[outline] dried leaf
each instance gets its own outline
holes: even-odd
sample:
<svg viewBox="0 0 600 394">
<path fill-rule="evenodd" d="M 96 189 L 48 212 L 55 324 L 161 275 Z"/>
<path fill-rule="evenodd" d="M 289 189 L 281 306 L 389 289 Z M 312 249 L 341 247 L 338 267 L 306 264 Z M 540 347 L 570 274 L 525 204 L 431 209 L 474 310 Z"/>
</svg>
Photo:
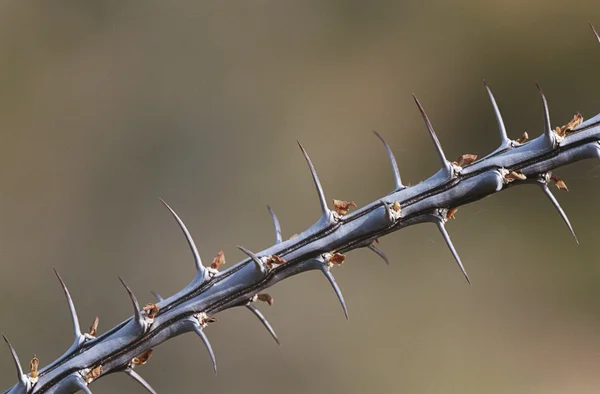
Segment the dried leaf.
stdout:
<svg viewBox="0 0 600 394">
<path fill-rule="evenodd" d="M 292 239 L 298 236 L 298 234 L 293 234 L 292 237 L 291 235 L 289 239 Z"/>
<path fill-rule="evenodd" d="M 257 300 L 268 303 L 271 307 L 273 305 L 274 301 L 273 297 L 268 294 L 264 293 L 261 293 L 257 294 Z"/>
<path fill-rule="evenodd" d="M 156 304 L 150 303 L 143 307 L 143 311 L 145 312 L 148 317 L 148 318 L 153 319 L 160 309 Z"/>
<path fill-rule="evenodd" d="M 142 365 L 146 363 L 152 355 L 153 349 L 148 349 L 141 354 L 136 357 L 134 357 L 131 361 L 132 364 L 137 366 L 138 365 Z"/>
<path fill-rule="evenodd" d="M 401 210 L 401 206 L 399 202 L 395 201 L 392 206 L 392 209 L 396 212 L 400 212 Z"/>
<path fill-rule="evenodd" d="M 99 318 L 100 317 L 96 316 L 91 326 L 90 325 L 89 333 L 90 335 L 95 337 L 97 333 L 97 329 L 99 324 Z"/>
<path fill-rule="evenodd" d="M 460 167 L 462 167 L 467 166 L 471 164 L 476 160 L 478 156 L 473 154 L 462 154 L 453 164 Z"/>
<path fill-rule="evenodd" d="M 338 215 L 346 215 L 349 211 L 350 207 L 356 207 L 356 206 L 355 202 L 351 201 L 351 202 L 339 200 L 334 199 L 333 201 L 334 209 Z"/>
<path fill-rule="evenodd" d="M 218 253 L 214 258 L 211 264 L 211 268 L 215 270 L 218 270 L 219 266 L 225 264 L 225 260 L 223 251 L 222 250 L 218 252 Z"/>
<path fill-rule="evenodd" d="M 282 258 L 276 255 L 271 255 L 266 259 L 266 263 L 269 269 L 272 269 L 274 265 L 278 265 L 285 264 L 286 261 Z"/>
<path fill-rule="evenodd" d="M 448 219 L 455 219 L 455 214 L 458 210 L 458 208 L 449 208 L 447 212 L 446 217 Z"/>
<path fill-rule="evenodd" d="M 528 133 L 525 131 L 522 135 L 521 137 L 516 140 L 517 143 L 522 144 L 528 141 L 529 139 Z"/>
<path fill-rule="evenodd" d="M 572 131 L 583 122 L 583 117 L 580 113 L 576 113 L 572 119 L 566 124 L 561 127 L 557 127 L 555 131 L 556 131 L 557 135 L 561 136 L 561 137 L 566 135 L 567 133 Z"/>
<path fill-rule="evenodd" d="M 515 180 L 523 180 L 527 179 L 525 175 L 520 171 L 511 171 L 511 172 L 505 175 L 504 178 L 510 182 L 511 182 Z"/>
<path fill-rule="evenodd" d="M 91 383 L 101 375 L 103 369 L 102 365 L 98 365 L 98 366 L 92 369 L 86 374 L 85 379 L 86 377 L 86 381 L 89 385 Z"/>
<path fill-rule="evenodd" d="M 552 174 L 551 179 L 555 184 L 558 189 L 568 191 L 568 188 L 563 180 L 558 177 Z"/>
<path fill-rule="evenodd" d="M 31 372 L 30 373 L 30 377 L 36 379 L 38 376 L 38 374 L 39 360 L 35 354 L 33 358 L 30 362 L 30 368 Z"/>
<path fill-rule="evenodd" d="M 334 253 L 329 259 L 328 262 L 331 264 L 336 265 L 340 265 L 345 261 L 346 257 L 346 255 L 338 253 Z"/>
</svg>

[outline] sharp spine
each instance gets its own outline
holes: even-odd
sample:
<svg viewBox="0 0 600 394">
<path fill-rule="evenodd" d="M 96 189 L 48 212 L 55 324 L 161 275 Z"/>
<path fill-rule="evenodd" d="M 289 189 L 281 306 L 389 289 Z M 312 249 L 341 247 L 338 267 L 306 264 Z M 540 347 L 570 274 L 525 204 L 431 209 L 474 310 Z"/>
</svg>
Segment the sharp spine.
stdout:
<svg viewBox="0 0 600 394">
<path fill-rule="evenodd" d="M 92 394 L 92 393 L 88 386 L 82 377 L 73 376 L 74 385 L 76 386 L 82 391 L 87 394 Z"/>
<path fill-rule="evenodd" d="M 276 244 L 278 244 L 282 242 L 283 241 L 281 228 L 280 225 L 279 221 L 276 215 L 270 206 L 267 206 L 268 209 L 271 215 L 274 227 L 276 238 Z"/>
<path fill-rule="evenodd" d="M 217 373 L 217 368 L 215 356 L 211 345 L 206 335 L 202 329 L 198 324 L 194 324 L 194 329 L 198 336 L 200 337 L 207 349 L 213 365 L 213 369 L 215 374 Z"/>
<path fill-rule="evenodd" d="M 554 196 L 549 188 L 547 184 L 541 184 L 541 187 L 546 196 L 549 198 L 554 207 L 558 212 L 565 223 L 568 227 L 577 244 L 580 244 L 577 237 L 567 216 Z"/>
<path fill-rule="evenodd" d="M 157 292 L 153 290 L 151 292 L 155 297 L 158 301 L 159 302 L 165 301 L 164 300 L 164 298 Z"/>
<path fill-rule="evenodd" d="M 319 265 L 319 267 L 322 272 L 328 280 L 332 287 L 343 309 L 346 319 L 349 320 L 349 317 L 345 301 L 341 291 L 333 276 L 325 263 Z"/>
<path fill-rule="evenodd" d="M 390 265 L 389 259 L 388 258 L 382 250 L 378 248 L 372 243 L 367 248 L 374 252 L 378 255 L 378 256 L 382 258 L 387 265 Z"/>
<path fill-rule="evenodd" d="M 469 277 L 456 250 L 452 242 L 446 229 L 444 224 L 443 219 L 439 218 L 441 219 L 435 221 L 436 224 L 452 254 L 463 274 L 468 283 L 471 284 L 470 278 Z"/>
<path fill-rule="evenodd" d="M 141 309 L 138 301 L 131 289 L 128 286 L 123 279 L 119 277 L 119 279 L 126 290 L 131 300 L 134 310 L 134 318 L 135 320 L 144 331 L 146 327 L 146 323 L 144 318 L 141 313 Z"/>
<path fill-rule="evenodd" d="M 388 158 L 392 166 L 395 184 L 395 191 L 397 191 L 405 188 L 406 187 L 402 184 L 401 177 L 397 163 L 394 155 L 390 146 L 385 140 L 377 131 L 372 131 L 380 140 L 383 144 L 387 152 Z"/>
<path fill-rule="evenodd" d="M 280 345 L 280 342 L 273 328 L 264 316 L 257 307 L 250 303 L 246 305 L 246 308 L 250 310 L 260 321 L 268 331 L 271 335 L 278 345 Z"/>
<path fill-rule="evenodd" d="M 549 112 L 547 101 L 542 89 L 540 85 L 536 81 L 536 86 L 541 97 L 542 101 L 543 108 L 544 126 L 544 135 L 546 139 L 550 146 L 553 146 L 554 142 L 553 130 L 552 130 Z"/>
<path fill-rule="evenodd" d="M 238 245 L 237 247 L 244 253 L 253 260 L 259 270 L 264 273 L 268 271 L 268 268 L 264 262 L 257 256 L 254 253 L 247 249 L 243 247 Z"/>
<path fill-rule="evenodd" d="M 451 169 L 450 162 L 446 158 L 441 145 L 438 138 L 428 117 L 419 101 L 413 93 L 413 98 L 419 110 L 427 128 L 433 141 L 440 160 L 442 169 L 445 169 L 451 176 Z"/>
<path fill-rule="evenodd" d="M 128 368 L 124 370 L 125 375 L 126 374 L 132 378 L 142 386 L 149 392 L 153 394 L 157 394 L 155 390 L 151 387 L 149 383 L 138 374 L 131 368 Z"/>
<path fill-rule="evenodd" d="M 593 33 L 600 44 L 600 36 L 594 27 L 591 23 L 590 21 L 589 24 L 589 25 L 593 32 Z"/>
<path fill-rule="evenodd" d="M 80 325 L 74 304 L 70 293 L 61 277 L 55 268 L 53 268 L 54 272 L 58 279 L 65 295 L 67 300 L 71 316 L 75 340 L 78 341 L 83 337 L 81 330 Z"/>
<path fill-rule="evenodd" d="M 309 167 L 314 184 L 317 190 L 321 211 L 322 217 L 328 217 L 330 211 L 327 205 L 324 192 L 321 184 L 313 164 L 311 160 L 303 146 L 298 142 L 297 142 L 304 156 Z"/>
<path fill-rule="evenodd" d="M 501 139 L 501 147 L 507 147 L 511 146 L 511 140 L 508 138 L 506 129 L 504 123 L 503 119 L 496 101 L 486 80 L 483 81 L 483 82 L 487 91 L 491 103 L 493 107 L 499 130 Z"/>
<path fill-rule="evenodd" d="M 162 199 L 159 199 L 162 203 L 171 213 L 174 218 L 177 222 L 186 239 L 189 246 L 193 255 L 195 266 L 197 271 L 199 275 L 206 276 L 206 269 L 203 265 L 197 248 L 193 239 L 190 233 L 184 223 L 173 209 Z"/>
<path fill-rule="evenodd" d="M 27 377 L 24 373 L 17 354 L 14 348 L 10 342 L 4 334 L 2 334 L 2 336 L 8 347 L 14 362 L 16 369 L 17 373 L 17 377 L 21 385 L 25 386 L 26 387 L 28 386 L 28 382 Z"/>
</svg>

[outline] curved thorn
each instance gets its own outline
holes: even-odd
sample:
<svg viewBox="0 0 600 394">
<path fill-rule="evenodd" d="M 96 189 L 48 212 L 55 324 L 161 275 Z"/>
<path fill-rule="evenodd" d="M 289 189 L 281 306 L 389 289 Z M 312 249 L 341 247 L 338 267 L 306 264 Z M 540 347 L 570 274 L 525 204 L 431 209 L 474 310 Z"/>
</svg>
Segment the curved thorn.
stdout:
<svg viewBox="0 0 600 394">
<path fill-rule="evenodd" d="M 590 21 L 589 24 L 589 25 L 593 32 L 595 36 L 599 43 L 600 43 L 600 36 L 594 27 L 591 23 Z"/>
<path fill-rule="evenodd" d="M 321 263 L 320 268 L 320 269 L 325 276 L 328 280 L 333 288 L 334 291 L 340 302 L 344 312 L 346 319 L 349 320 L 349 318 L 347 308 L 342 293 L 333 276 L 329 270 L 328 269 L 326 265 L 322 264 Z"/>
<path fill-rule="evenodd" d="M 386 264 L 389 265 L 390 265 L 389 259 L 387 257 L 383 251 L 372 244 L 370 244 L 367 248 L 374 252 L 383 259 Z"/>
<path fill-rule="evenodd" d="M 157 394 L 155 390 L 150 386 L 148 382 L 147 382 L 138 374 L 132 369 L 128 368 L 124 370 L 124 374 L 125 373 L 132 378 L 142 386 L 149 392 L 153 394 Z"/>
<path fill-rule="evenodd" d="M 7 338 L 3 333 L 2 336 L 8 347 L 11 353 L 17 372 L 17 377 L 20 382 L 24 384 L 25 384 L 25 376 L 22 368 L 17 354 L 14 348 Z"/>
<path fill-rule="evenodd" d="M 319 201 L 323 217 L 327 217 L 329 215 L 329 211 L 325 197 L 324 192 L 317 174 L 311 160 L 303 146 L 297 141 L 298 144 L 305 158 L 310 170 L 315 186 L 317 190 Z"/>
<path fill-rule="evenodd" d="M 74 304 L 71 296 L 64 282 L 59 274 L 55 268 L 53 268 L 54 272 L 58 279 L 66 297 L 71 316 L 73 327 L 74 334 L 76 339 L 80 338 L 82 335 L 80 325 Z"/>
<path fill-rule="evenodd" d="M 470 278 L 469 277 L 454 246 L 445 228 L 444 223 L 439 219 L 436 223 L 445 241 L 457 263 L 463 274 L 468 283 L 471 284 Z"/>
<path fill-rule="evenodd" d="M 213 364 L 213 368 L 215 375 L 217 372 L 217 368 L 215 356 L 212 348 L 208 339 L 206 335 L 203 331 L 198 325 L 194 325 L 194 329 L 197 334 L 201 339 L 206 347 L 208 351 Z"/>
<path fill-rule="evenodd" d="M 119 279 L 126 290 L 131 300 L 133 307 L 134 307 L 135 319 L 140 325 L 142 327 L 144 327 L 144 319 L 142 316 L 140 311 L 141 309 L 137 299 L 132 291 L 121 277 L 119 277 Z"/>
<path fill-rule="evenodd" d="M 547 101 L 543 92 L 539 84 L 536 81 L 536 86 L 541 96 L 543 106 L 544 126 L 544 134 L 549 142 L 553 142 L 552 130 Z"/>
<path fill-rule="evenodd" d="M 555 208 L 558 212 L 565 223 L 568 227 L 577 244 L 580 244 L 577 237 L 567 216 L 552 193 L 549 188 L 545 183 L 541 185 L 543 191 L 548 197 Z"/>
<path fill-rule="evenodd" d="M 282 237 L 282 233 L 279 221 L 273 210 L 272 210 L 270 206 L 267 206 L 268 209 L 271 215 L 274 226 L 274 228 L 276 236 L 276 244 L 281 243 L 283 239 Z"/>
<path fill-rule="evenodd" d="M 504 123 L 503 119 L 496 101 L 492 93 L 490 88 L 485 80 L 482 80 L 488 93 L 494 111 L 498 126 L 500 134 L 501 139 L 501 143 L 504 147 L 510 143 Z"/>
<path fill-rule="evenodd" d="M 428 130 L 436 148 L 438 155 L 440 159 L 442 168 L 447 168 L 448 162 L 438 139 L 430 121 L 423 108 L 419 101 L 413 93 L 413 98 L 420 112 Z"/>
<path fill-rule="evenodd" d="M 385 202 L 381 200 L 380 201 L 383 205 L 385 209 L 386 213 L 386 215 L 388 219 L 393 221 L 394 216 L 391 210 L 391 207 Z"/>
<path fill-rule="evenodd" d="M 385 140 L 377 131 L 372 131 L 380 140 L 383 144 L 387 152 L 389 161 L 392 166 L 395 184 L 395 190 L 399 190 L 405 188 L 405 187 L 402 183 L 400 174 L 396 160 L 391 148 Z"/>
<path fill-rule="evenodd" d="M 92 394 L 92 393 L 88 386 L 83 380 L 84 379 L 75 377 L 74 380 L 74 385 L 76 386 L 82 391 L 87 394 Z"/>
<path fill-rule="evenodd" d="M 243 247 L 238 245 L 237 247 L 244 253 L 253 260 L 253 261 L 260 270 L 264 272 L 266 269 L 265 263 L 258 258 L 254 253 L 247 249 Z"/>
<path fill-rule="evenodd" d="M 271 335 L 278 345 L 280 345 L 280 342 L 274 330 L 270 324 L 266 319 L 262 313 L 253 305 L 251 304 L 247 304 L 246 306 L 260 321 L 268 331 Z"/>
<path fill-rule="evenodd" d="M 205 268 L 202 263 L 199 253 L 192 237 L 187 228 L 183 222 L 173 209 L 162 199 L 159 199 L 162 203 L 171 213 L 174 218 L 177 222 L 186 239 L 189 246 L 193 255 L 195 266 L 198 272 L 204 272 Z"/>
<path fill-rule="evenodd" d="M 153 290 L 151 292 L 155 297 L 156 299 L 157 297 L 158 302 L 160 302 L 164 301 L 164 299 L 160 294 Z"/>
</svg>

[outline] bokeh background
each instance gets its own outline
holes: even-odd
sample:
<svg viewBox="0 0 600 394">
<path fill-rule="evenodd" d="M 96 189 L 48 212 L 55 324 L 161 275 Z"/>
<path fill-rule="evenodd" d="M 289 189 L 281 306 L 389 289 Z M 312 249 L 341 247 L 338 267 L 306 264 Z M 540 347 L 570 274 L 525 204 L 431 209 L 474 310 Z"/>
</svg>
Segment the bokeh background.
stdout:
<svg viewBox="0 0 600 394">
<path fill-rule="evenodd" d="M 0 328 L 16 346 L 24 366 L 35 352 L 45 366 L 71 344 L 71 327 L 65 300 L 51 269 L 56 266 L 71 290 L 84 328 L 98 315 L 101 333 L 131 315 L 129 301 L 116 276 L 125 278 L 143 303 L 152 302 L 151 289 L 170 296 L 193 278 L 193 263 L 184 239 L 158 197 L 164 198 L 182 215 L 207 262 L 222 248 L 229 266 L 243 258 L 236 245 L 259 251 L 273 243 L 272 226 L 265 205 L 270 204 L 279 215 L 286 237 L 304 230 L 319 217 L 319 208 L 308 170 L 295 142 L 300 139 L 311 155 L 329 198 L 352 200 L 362 206 L 390 192 L 393 183 L 383 148 L 370 131 L 379 130 L 394 148 L 404 180 L 414 184 L 437 172 L 437 157 L 410 95 L 415 92 L 424 104 L 448 156 L 490 153 L 499 142 L 494 117 L 481 80 L 485 77 L 495 93 L 511 137 L 539 134 L 542 126 L 541 104 L 533 82 L 539 81 L 548 97 L 554 126 L 566 123 L 577 110 L 589 118 L 600 111 L 600 49 L 586 22 L 600 26 L 600 6 L 597 1 L 285 1 L 1 1 L 0 5 Z M 207 331 L 218 358 L 219 374 L 214 377 L 204 345 L 191 333 L 159 346 L 148 364 L 138 370 L 160 393 L 597 393 L 600 389 L 600 254 L 599 231 L 600 165 L 589 160 L 557 170 L 572 192 L 556 192 L 582 242 L 578 247 L 551 205 L 536 187 L 518 187 L 460 209 L 448 228 L 474 283 L 468 287 L 434 225 L 409 228 L 381 240 L 393 264 L 388 267 L 369 251 L 355 251 L 335 274 L 349 305 L 350 319 L 347 323 L 328 283 L 316 272 L 288 279 L 271 289 L 275 305 L 260 305 L 283 341 L 278 348 L 257 320 L 244 309 L 225 311 Z M 144 393 L 142 388 L 125 376 L 111 375 L 93 384 L 94 393 Z M 0 357 L 0 389 L 15 383 L 13 366 L 7 350 Z"/>
</svg>

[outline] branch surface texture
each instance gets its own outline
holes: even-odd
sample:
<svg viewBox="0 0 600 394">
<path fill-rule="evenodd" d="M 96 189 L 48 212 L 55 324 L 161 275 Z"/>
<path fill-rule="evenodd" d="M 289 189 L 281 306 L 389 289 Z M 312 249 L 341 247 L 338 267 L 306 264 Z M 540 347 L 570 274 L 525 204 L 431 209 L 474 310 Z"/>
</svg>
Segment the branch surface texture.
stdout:
<svg viewBox="0 0 600 394">
<path fill-rule="evenodd" d="M 584 122 L 580 113 L 562 127 L 552 127 L 545 96 L 539 86 L 544 117 L 544 129 L 541 135 L 532 140 L 525 134 L 517 140 L 509 140 L 500 112 L 489 87 L 485 83 L 497 120 L 501 145 L 490 154 L 479 159 L 474 155 L 464 155 L 455 161 L 448 160 L 421 103 L 414 98 L 439 157 L 441 169 L 428 179 L 414 186 L 404 186 L 391 148 L 380 135 L 393 169 L 395 188 L 391 193 L 353 212 L 348 211 L 355 203 L 335 200 L 330 210 L 316 171 L 305 149 L 299 144 L 312 176 L 321 208 L 321 217 L 312 227 L 288 240 L 283 240 L 279 223 L 273 211 L 269 208 L 275 227 L 275 244 L 265 250 L 253 252 L 243 247 L 239 247 L 248 257 L 225 271 L 218 270 L 223 255 L 218 255 L 210 266 L 204 266 L 192 237 L 176 212 L 163 202 L 174 218 L 187 240 L 197 271 L 191 283 L 171 297 L 164 299 L 157 294 L 158 303 L 140 306 L 132 290 L 121 280 L 133 307 L 134 315 L 102 335 L 96 335 L 97 320 L 88 333 L 82 333 L 73 301 L 65 284 L 57 271 L 57 277 L 67 299 L 72 318 L 74 337 L 73 345 L 59 358 L 47 366 L 38 369 L 39 361 L 35 357 L 30 363 L 30 372 L 24 372 L 16 352 L 11 343 L 4 337 L 16 366 L 17 383 L 4 393 L 67 394 L 82 391 L 91 394 L 90 384 L 108 374 L 119 372 L 128 374 L 153 394 L 153 389 L 134 369 L 148 360 L 153 348 L 174 337 L 189 332 L 195 332 L 206 345 L 216 373 L 215 356 L 203 329 L 214 320 L 217 313 L 230 308 L 243 306 L 258 317 L 277 342 L 277 337 L 273 329 L 255 305 L 256 301 L 271 302 L 271 297 L 261 292 L 286 278 L 311 270 L 320 270 L 332 286 L 347 318 L 348 312 L 341 292 L 330 270 L 342 264 L 346 253 L 357 248 L 370 248 L 387 262 L 387 257 L 376 246 L 377 239 L 413 224 L 432 223 L 438 227 L 465 279 L 470 280 L 444 225 L 454 214 L 457 208 L 517 185 L 535 185 L 549 198 L 572 234 L 577 239 L 568 219 L 548 187 L 551 182 L 561 189 L 567 189 L 563 181 L 552 175 L 551 170 L 585 159 L 600 158 L 600 113 Z M 596 39 L 600 38 L 592 26 Z"/>
</svg>

